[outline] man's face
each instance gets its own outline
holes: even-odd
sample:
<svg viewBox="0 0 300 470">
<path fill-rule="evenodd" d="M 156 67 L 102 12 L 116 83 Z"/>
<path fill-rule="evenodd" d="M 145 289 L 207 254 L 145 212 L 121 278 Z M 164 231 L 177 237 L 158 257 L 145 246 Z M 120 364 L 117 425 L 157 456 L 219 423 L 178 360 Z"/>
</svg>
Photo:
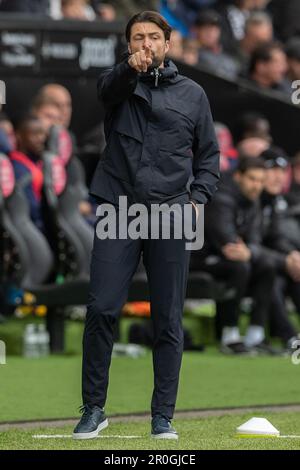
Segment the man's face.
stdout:
<svg viewBox="0 0 300 470">
<path fill-rule="evenodd" d="M 171 35 L 170 42 L 169 56 L 175 59 L 182 59 L 183 51 L 183 39 L 181 34 L 179 31 L 173 30 Z"/>
<path fill-rule="evenodd" d="M 72 103 L 70 94 L 67 90 L 57 87 L 53 88 L 48 91 L 47 94 L 59 109 L 59 124 L 67 128 L 70 126 L 71 119 L 72 113 Z"/>
<path fill-rule="evenodd" d="M 43 125 L 41 121 L 37 120 L 35 121 L 31 121 L 26 123 L 20 130 L 17 135 L 19 146 L 23 151 L 30 153 L 39 157 L 43 151 L 47 135 L 46 130 Z"/>
<path fill-rule="evenodd" d="M 271 24 L 271 23 L 266 22 L 258 25 L 249 25 L 246 32 L 245 39 L 247 41 L 248 45 L 249 52 L 252 52 L 257 47 L 261 44 L 264 43 L 271 41 L 273 37 L 273 28 Z"/>
<path fill-rule="evenodd" d="M 278 167 L 274 167 L 276 168 L 267 169 L 266 172 L 265 185 L 265 189 L 269 194 L 273 195 L 277 195 L 281 194 L 284 188 L 286 181 L 287 176 L 287 172 L 285 169 Z"/>
<path fill-rule="evenodd" d="M 256 168 L 254 169 L 250 169 L 244 173 L 237 172 L 235 175 L 235 180 L 238 184 L 243 195 L 248 199 L 252 201 L 256 201 L 260 196 L 263 190 L 265 182 L 265 169 Z"/>
<path fill-rule="evenodd" d="M 280 50 L 273 50 L 271 54 L 271 58 L 267 63 L 262 64 L 265 77 L 271 82 L 275 84 L 280 83 L 284 78 L 287 71 L 287 61 L 286 56 L 284 52 Z"/>
<path fill-rule="evenodd" d="M 42 122 L 47 132 L 48 132 L 50 128 L 54 125 L 56 125 L 60 124 L 61 118 L 59 109 L 57 106 L 50 104 L 45 104 L 35 111 L 35 116 L 37 116 Z"/>
<path fill-rule="evenodd" d="M 156 67 L 163 66 L 165 56 L 169 49 L 169 41 L 166 41 L 163 30 L 158 26 L 154 23 L 150 22 L 134 23 L 131 29 L 131 34 L 130 41 L 128 44 L 128 50 L 131 55 L 139 51 L 143 50 L 147 47 L 151 50 L 152 60 L 152 67 Z"/>
<path fill-rule="evenodd" d="M 220 37 L 221 33 L 219 26 L 213 25 L 206 25 L 199 27 L 195 28 L 195 32 L 197 39 L 202 47 L 208 48 L 209 49 L 213 49 L 219 46 Z"/>
</svg>

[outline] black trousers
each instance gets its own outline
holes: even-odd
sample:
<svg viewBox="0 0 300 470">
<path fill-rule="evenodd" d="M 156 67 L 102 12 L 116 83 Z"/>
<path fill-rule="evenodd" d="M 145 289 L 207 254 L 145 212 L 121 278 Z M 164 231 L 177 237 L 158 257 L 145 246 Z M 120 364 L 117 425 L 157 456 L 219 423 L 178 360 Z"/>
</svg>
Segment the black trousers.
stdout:
<svg viewBox="0 0 300 470">
<path fill-rule="evenodd" d="M 293 337 L 297 336 L 297 331 L 288 316 L 288 312 L 286 306 L 286 297 L 289 296 L 292 300 L 296 308 L 298 313 L 300 313 L 300 282 L 295 282 L 285 274 L 277 276 L 272 293 L 270 311 L 270 323 L 271 335 L 279 337 L 285 342 L 286 342 Z"/>
<path fill-rule="evenodd" d="M 216 303 L 216 325 L 217 335 L 220 339 L 222 328 L 226 326 L 233 327 L 238 325 L 240 302 L 245 295 L 249 295 L 253 300 L 253 306 L 250 320 L 252 325 L 265 326 L 268 319 L 269 307 L 271 299 L 271 294 L 275 279 L 276 271 L 272 262 L 269 261 L 267 256 L 262 256 L 256 260 L 247 262 L 230 261 L 224 258 L 220 258 L 215 264 L 208 264 L 204 261 L 197 268 L 213 275 L 214 278 L 225 281 L 228 287 L 233 290 L 234 294 L 230 299 Z"/>
<path fill-rule="evenodd" d="M 182 315 L 186 289 L 190 257 L 190 251 L 186 250 L 185 239 L 132 239 L 99 239 L 95 234 L 92 254 L 90 287 L 83 341 L 82 388 L 82 399 L 84 404 L 104 406 L 106 401 L 112 350 L 114 329 L 118 316 L 127 298 L 132 277 L 142 256 L 148 279 L 151 305 L 151 315 L 154 333 L 153 357 L 154 385 L 151 407 L 152 416 L 159 414 L 171 419 L 174 411 L 177 394 L 183 347 Z"/>
</svg>

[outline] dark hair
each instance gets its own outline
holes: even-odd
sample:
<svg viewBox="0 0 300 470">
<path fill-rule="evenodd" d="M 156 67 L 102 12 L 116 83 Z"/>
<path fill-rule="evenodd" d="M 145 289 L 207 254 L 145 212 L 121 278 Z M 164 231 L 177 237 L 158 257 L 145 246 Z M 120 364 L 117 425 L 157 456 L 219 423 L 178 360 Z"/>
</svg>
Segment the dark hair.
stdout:
<svg viewBox="0 0 300 470">
<path fill-rule="evenodd" d="M 235 138 L 237 142 L 239 142 L 244 138 L 246 133 L 248 132 L 253 133 L 255 134 L 257 127 L 258 123 L 261 121 L 266 121 L 269 125 L 270 128 L 270 124 L 268 120 L 265 115 L 262 114 L 254 111 L 249 111 L 239 116 L 239 118 L 235 128 Z"/>
<path fill-rule="evenodd" d="M 254 169 L 265 169 L 265 163 L 263 159 L 259 157 L 254 157 L 244 156 L 239 159 L 236 171 L 242 174 L 244 174 L 248 171 Z"/>
<path fill-rule="evenodd" d="M 250 62 L 249 69 L 250 74 L 251 74 L 255 71 L 257 63 L 260 62 L 265 62 L 265 63 L 269 62 L 272 58 L 272 52 L 276 50 L 284 51 L 283 47 L 280 42 L 274 41 L 264 44 L 261 45 L 256 48 L 252 54 Z"/>
<path fill-rule="evenodd" d="M 207 9 L 199 12 L 195 22 L 195 26 L 197 27 L 210 26 L 217 26 L 221 29 L 221 18 L 219 14 L 216 11 Z"/>
<path fill-rule="evenodd" d="M 25 128 L 32 123 L 40 122 L 40 121 L 37 117 L 30 113 L 28 113 L 22 116 L 16 121 L 15 126 L 16 131 L 21 131 Z"/>
<path fill-rule="evenodd" d="M 136 23 L 151 22 L 155 24 L 164 32 L 165 40 L 170 40 L 172 29 L 170 25 L 167 22 L 162 15 L 155 11 L 143 11 L 133 16 L 129 21 L 126 27 L 125 34 L 127 42 L 130 42 L 131 32 L 132 26 Z"/>
</svg>

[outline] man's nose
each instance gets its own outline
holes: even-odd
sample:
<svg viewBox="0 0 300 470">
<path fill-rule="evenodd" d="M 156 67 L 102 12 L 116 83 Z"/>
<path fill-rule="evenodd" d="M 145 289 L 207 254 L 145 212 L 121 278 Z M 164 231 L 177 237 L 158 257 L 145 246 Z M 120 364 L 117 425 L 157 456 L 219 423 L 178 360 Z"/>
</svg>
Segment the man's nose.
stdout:
<svg viewBox="0 0 300 470">
<path fill-rule="evenodd" d="M 151 49 L 152 45 L 151 41 L 146 39 L 145 38 L 143 45 L 143 49 L 145 49 L 147 47 Z"/>
</svg>

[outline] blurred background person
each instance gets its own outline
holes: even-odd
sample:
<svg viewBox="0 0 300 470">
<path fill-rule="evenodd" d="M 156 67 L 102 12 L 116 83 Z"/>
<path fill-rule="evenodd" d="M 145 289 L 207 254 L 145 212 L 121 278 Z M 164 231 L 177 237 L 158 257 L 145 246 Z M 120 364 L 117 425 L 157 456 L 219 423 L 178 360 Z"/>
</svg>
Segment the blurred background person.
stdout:
<svg viewBox="0 0 300 470">
<path fill-rule="evenodd" d="M 56 101 L 51 98 L 45 96 L 38 95 L 34 100 L 32 104 L 31 110 L 31 114 L 37 117 L 43 124 L 48 136 L 51 128 L 56 125 L 60 125 L 61 121 L 61 116 L 60 109 L 57 105 Z"/>
<path fill-rule="evenodd" d="M 279 91 L 287 96 L 291 96 L 291 89 L 286 79 L 286 74 L 288 70 L 287 59 L 283 46 L 279 43 L 275 42 L 271 42 L 260 46 L 253 52 L 250 61 L 248 79 L 257 87 L 261 89 Z"/>
<path fill-rule="evenodd" d="M 262 253 L 260 231 L 261 217 L 259 207 L 259 199 L 264 188 L 265 176 L 265 162 L 261 159 L 248 157 L 240 160 L 235 171 L 223 176 L 221 183 L 213 201 L 207 206 L 205 214 L 205 240 L 204 247 L 198 252 L 192 254 L 192 266 L 211 275 L 216 279 L 222 280 L 232 292 L 231 298 L 216 303 L 216 320 L 217 334 L 221 340 L 221 352 L 228 354 L 248 354 L 252 352 L 263 352 L 272 354 L 273 350 L 265 342 L 265 327 L 269 310 L 270 298 L 264 294 L 272 290 L 275 278 L 275 269 L 266 256 Z M 250 324 L 244 340 L 240 337 L 239 326 L 239 311 L 241 299 L 246 295 L 253 299 Z"/>
<path fill-rule="evenodd" d="M 239 42 L 244 39 L 246 22 L 250 15 L 254 10 L 264 10 L 270 0 L 231 0 L 233 1 L 219 2 L 219 8 L 222 18 L 222 41 L 225 48 L 229 53 L 236 52 Z"/>
<path fill-rule="evenodd" d="M 91 0 L 91 4 L 96 14 L 97 18 L 101 19 L 103 21 L 109 22 L 114 21 L 116 20 L 117 14 L 115 9 L 114 6 L 109 3 L 104 2 L 100 0 Z"/>
<path fill-rule="evenodd" d="M 263 115 L 257 112 L 248 112 L 239 116 L 235 127 L 235 140 L 238 142 L 251 138 L 257 138 L 265 140 L 267 142 L 272 142 L 271 129 L 270 123 L 267 118 Z"/>
<path fill-rule="evenodd" d="M 219 14 L 213 10 L 204 10 L 199 13 L 192 29 L 193 34 L 198 43 L 199 51 L 199 55 L 198 59 L 199 65 L 203 66 L 225 78 L 236 79 L 239 72 L 239 67 L 237 62 L 230 56 L 226 53 L 223 52 L 223 48 L 221 44 L 221 22 Z"/>
<path fill-rule="evenodd" d="M 236 54 L 236 56 L 240 64 L 242 75 L 246 75 L 248 69 L 251 56 L 255 49 L 262 44 L 271 42 L 273 39 L 273 28 L 272 21 L 270 17 L 267 13 L 263 12 L 255 12 L 250 15 L 246 21 L 245 26 L 245 30 L 243 39 L 239 43 Z"/>
<path fill-rule="evenodd" d="M 63 19 L 68 19 L 88 21 L 92 21 L 96 19 L 96 14 L 93 8 L 89 5 L 87 0 L 61 0 L 61 5 L 62 15 Z"/>
<path fill-rule="evenodd" d="M 42 191 L 44 178 L 42 168 L 42 155 L 45 148 L 45 144 L 47 136 L 46 130 L 40 120 L 34 116 L 28 115 L 19 122 L 16 127 L 16 134 L 17 148 L 13 151 L 9 155 L 13 165 L 15 174 L 17 180 L 23 180 L 25 186 L 23 190 L 29 205 L 31 218 L 36 227 L 42 231 L 44 230 L 44 226 L 41 201 L 42 199 Z M 27 174 L 28 178 L 24 179 Z"/>
<path fill-rule="evenodd" d="M 174 30 L 173 30 L 171 34 L 170 41 L 170 48 L 168 53 L 168 57 L 174 60 L 183 60 L 183 37 L 180 31 Z"/>
<path fill-rule="evenodd" d="M 270 147 L 270 142 L 268 139 L 259 137 L 247 137 L 240 141 L 237 145 L 237 149 L 239 154 L 239 158 L 248 157 L 256 158 L 259 157 L 262 152 Z"/>
<path fill-rule="evenodd" d="M 166 19 L 172 28 L 180 31 L 184 37 L 189 37 L 191 28 L 194 24 L 198 14 L 201 9 L 210 7 L 216 4 L 218 0 L 160 0 L 160 7 L 159 11 Z"/>
<path fill-rule="evenodd" d="M 183 41 L 183 61 L 187 64 L 193 66 L 194 66 L 198 65 L 199 59 L 199 49 L 198 42 L 196 39 L 190 38 L 184 38 Z"/>
<path fill-rule="evenodd" d="M 261 196 L 262 220 L 262 242 L 265 253 L 274 264 L 277 274 L 273 290 L 270 308 L 270 323 L 272 335 L 281 339 L 285 348 L 292 353 L 292 344 L 298 337 L 298 332 L 289 318 L 286 299 L 288 295 L 292 299 L 298 313 L 300 315 L 300 225 L 290 212 L 287 200 L 284 194 L 284 190 L 289 167 L 289 161 L 284 151 L 276 147 L 272 147 L 261 155 L 265 162 L 266 168 L 266 176 L 264 190 Z"/>
</svg>

